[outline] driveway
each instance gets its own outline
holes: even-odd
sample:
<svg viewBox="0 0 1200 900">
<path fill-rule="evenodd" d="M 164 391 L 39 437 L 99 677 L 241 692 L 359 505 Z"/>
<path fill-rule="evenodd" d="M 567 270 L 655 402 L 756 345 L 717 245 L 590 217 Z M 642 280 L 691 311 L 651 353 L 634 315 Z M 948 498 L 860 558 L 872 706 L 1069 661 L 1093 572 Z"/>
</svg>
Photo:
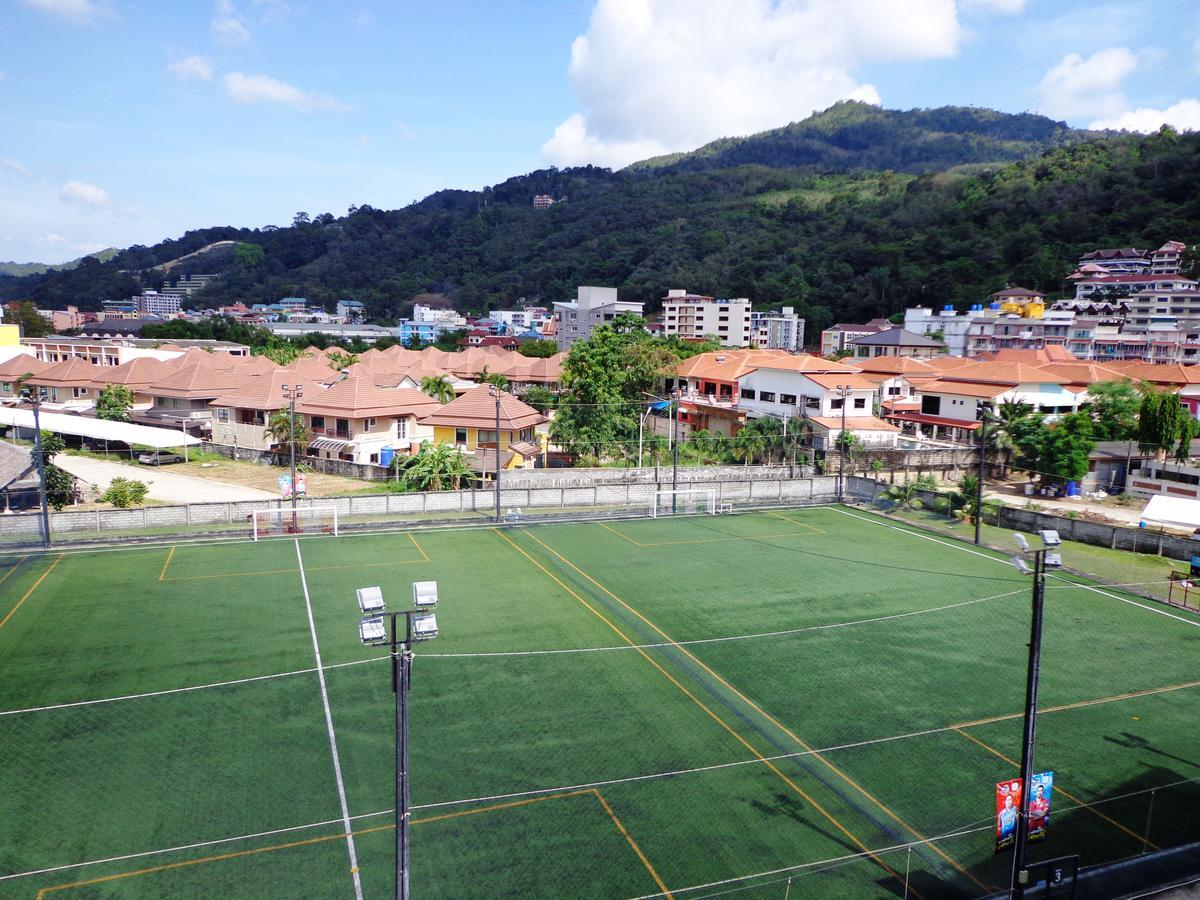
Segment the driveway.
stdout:
<svg viewBox="0 0 1200 900">
<path fill-rule="evenodd" d="M 87 484 L 95 485 L 102 493 L 114 477 L 122 477 L 148 484 L 148 497 L 155 500 L 178 503 L 227 502 L 246 500 L 278 499 L 278 495 L 267 491 L 186 475 L 172 473 L 169 466 L 152 466 L 130 465 L 59 453 L 54 463 Z"/>
</svg>

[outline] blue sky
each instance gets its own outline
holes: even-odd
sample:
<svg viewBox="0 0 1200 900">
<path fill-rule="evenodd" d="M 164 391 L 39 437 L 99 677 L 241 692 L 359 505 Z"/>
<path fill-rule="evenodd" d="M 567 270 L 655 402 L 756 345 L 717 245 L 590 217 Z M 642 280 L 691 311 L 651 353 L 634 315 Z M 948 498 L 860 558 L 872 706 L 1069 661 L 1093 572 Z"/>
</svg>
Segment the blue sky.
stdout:
<svg viewBox="0 0 1200 900">
<path fill-rule="evenodd" d="M 1193 2 L 1080 3 L 1045 0 L 599 0 L 326 3 L 319 0 L 0 0 L 0 259 L 62 261 L 105 246 L 150 243 L 207 225 L 287 224 L 296 211 L 343 213 L 352 203 L 397 208 L 443 187 L 476 188 L 547 165 L 621 165 L 654 153 L 691 148 L 713 138 L 780 126 L 848 96 L 899 108 L 960 104 L 1042 112 L 1081 127 L 1094 124 L 1149 130 L 1164 122 L 1200 130 L 1200 6 Z"/>
</svg>

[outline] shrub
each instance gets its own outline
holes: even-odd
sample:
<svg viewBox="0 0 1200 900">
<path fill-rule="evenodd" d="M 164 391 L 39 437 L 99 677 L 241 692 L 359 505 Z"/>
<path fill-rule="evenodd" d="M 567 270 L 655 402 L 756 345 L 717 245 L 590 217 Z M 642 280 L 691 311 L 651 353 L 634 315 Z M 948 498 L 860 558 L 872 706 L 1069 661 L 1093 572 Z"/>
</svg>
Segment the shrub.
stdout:
<svg viewBox="0 0 1200 900">
<path fill-rule="evenodd" d="M 128 508 L 132 506 L 139 506 L 143 504 L 149 487 L 142 482 L 121 477 L 115 477 L 111 482 L 107 490 L 99 499 L 103 502 L 107 502 L 118 508 Z"/>
</svg>

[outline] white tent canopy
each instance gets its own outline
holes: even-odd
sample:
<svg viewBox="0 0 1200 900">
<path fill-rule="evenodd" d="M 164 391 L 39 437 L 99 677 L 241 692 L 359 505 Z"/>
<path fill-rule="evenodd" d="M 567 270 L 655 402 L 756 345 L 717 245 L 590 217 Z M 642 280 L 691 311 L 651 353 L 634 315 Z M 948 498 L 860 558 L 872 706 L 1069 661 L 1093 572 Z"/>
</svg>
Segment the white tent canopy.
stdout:
<svg viewBox="0 0 1200 900">
<path fill-rule="evenodd" d="M 1160 495 L 1152 497 L 1142 511 L 1140 518 L 1145 524 L 1155 524 L 1170 527 L 1195 529 L 1200 527 L 1200 500 Z"/>
<path fill-rule="evenodd" d="M 113 441 L 159 449 L 198 445 L 202 443 L 201 439 L 178 430 L 91 418 L 81 416 L 44 412 L 40 414 L 41 430 L 64 435 L 70 435 L 99 440 Z M 29 409 L 0 408 L 0 423 L 30 430 L 34 428 L 33 412 Z"/>
</svg>

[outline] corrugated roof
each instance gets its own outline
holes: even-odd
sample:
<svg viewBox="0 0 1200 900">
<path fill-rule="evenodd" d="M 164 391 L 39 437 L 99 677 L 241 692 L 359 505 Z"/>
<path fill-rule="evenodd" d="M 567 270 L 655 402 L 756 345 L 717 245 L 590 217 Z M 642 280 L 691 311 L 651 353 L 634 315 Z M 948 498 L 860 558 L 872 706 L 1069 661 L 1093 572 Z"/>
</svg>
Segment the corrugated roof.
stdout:
<svg viewBox="0 0 1200 900">
<path fill-rule="evenodd" d="M 420 419 L 420 423 L 431 425 L 474 427 L 490 430 L 496 429 L 496 400 L 489 390 L 491 386 L 484 383 Z M 549 420 L 536 410 L 505 391 L 500 391 L 500 431 L 520 430 L 544 423 Z"/>
</svg>

